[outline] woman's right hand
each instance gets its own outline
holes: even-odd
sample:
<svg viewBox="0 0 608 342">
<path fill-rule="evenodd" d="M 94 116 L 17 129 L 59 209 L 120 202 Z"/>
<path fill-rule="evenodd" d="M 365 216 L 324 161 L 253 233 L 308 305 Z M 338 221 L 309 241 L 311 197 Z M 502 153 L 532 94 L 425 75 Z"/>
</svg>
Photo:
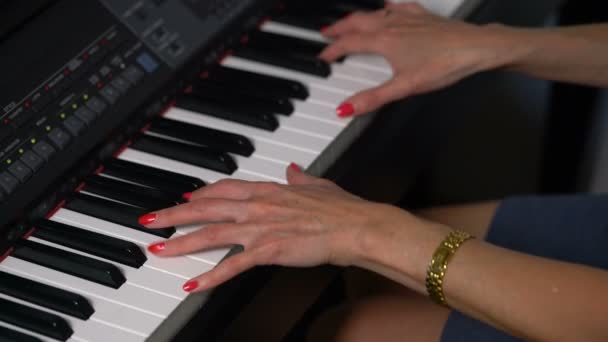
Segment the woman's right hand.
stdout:
<svg viewBox="0 0 608 342">
<path fill-rule="evenodd" d="M 369 13 L 357 12 L 323 30 L 323 34 L 335 40 L 319 56 L 327 62 L 332 62 L 346 55 L 360 53 L 372 53 L 384 56 L 392 66 L 394 73 L 393 78 L 380 86 L 357 94 L 346 100 L 338 110 L 338 115 L 344 117 L 371 112 L 390 102 L 410 96 L 443 88 L 477 72 L 501 66 L 509 62 L 517 51 L 505 41 L 508 29 L 495 25 L 482 27 L 434 15 L 416 3 L 386 5 L 385 9 Z"/>
</svg>

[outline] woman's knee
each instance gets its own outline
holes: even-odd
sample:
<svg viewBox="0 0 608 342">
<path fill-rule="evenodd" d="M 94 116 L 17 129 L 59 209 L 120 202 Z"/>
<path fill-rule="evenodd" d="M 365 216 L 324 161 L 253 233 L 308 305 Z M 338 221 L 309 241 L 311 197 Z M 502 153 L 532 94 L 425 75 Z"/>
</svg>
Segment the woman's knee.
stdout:
<svg viewBox="0 0 608 342">
<path fill-rule="evenodd" d="M 413 297 L 409 296 L 387 295 L 364 299 L 351 305 L 347 305 L 331 311 L 318 321 L 309 341 L 346 341 L 350 342 L 371 341 L 438 341 L 450 311 L 434 304 L 423 296 Z"/>
</svg>

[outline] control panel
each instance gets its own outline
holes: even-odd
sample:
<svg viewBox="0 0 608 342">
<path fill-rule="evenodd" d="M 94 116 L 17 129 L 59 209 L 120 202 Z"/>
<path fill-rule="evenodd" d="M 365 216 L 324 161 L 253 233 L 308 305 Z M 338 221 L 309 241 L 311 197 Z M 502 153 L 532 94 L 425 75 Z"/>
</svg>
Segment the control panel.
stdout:
<svg viewBox="0 0 608 342">
<path fill-rule="evenodd" d="M 256 26 L 274 0 L 228 0 L 224 1 L 170 0 L 57 0 L 44 11 L 33 16 L 16 31 L 0 40 L 0 123 L 0 234 L 5 234 L 4 227 L 22 219 L 48 212 L 59 200 L 62 192 L 70 192 L 78 181 L 78 172 L 87 172 L 83 166 L 92 167 L 111 155 L 141 128 L 147 118 L 158 114 L 189 77 L 196 77 L 204 66 L 214 63 L 229 45 L 238 41 L 242 33 Z"/>
</svg>

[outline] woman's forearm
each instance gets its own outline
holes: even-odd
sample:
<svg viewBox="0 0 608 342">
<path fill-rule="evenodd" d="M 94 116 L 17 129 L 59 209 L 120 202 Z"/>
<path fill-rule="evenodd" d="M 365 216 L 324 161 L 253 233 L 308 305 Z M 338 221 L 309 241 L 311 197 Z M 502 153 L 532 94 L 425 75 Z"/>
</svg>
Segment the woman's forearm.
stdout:
<svg viewBox="0 0 608 342">
<path fill-rule="evenodd" d="M 546 29 L 525 29 L 509 28 L 498 25 L 491 25 L 486 28 L 501 38 L 498 40 L 510 50 L 519 52 L 510 59 L 505 60 L 503 67 L 539 78 L 556 81 L 561 81 L 601 87 L 608 87 L 608 24 L 594 24 L 592 25 L 577 26 Z"/>
<path fill-rule="evenodd" d="M 608 341 L 608 326 L 605 321 L 608 316 L 608 272 L 598 270 L 583 266 L 554 261 L 506 250 L 478 240 L 471 240 L 462 245 L 450 263 L 444 281 L 444 290 L 448 303 L 456 309 L 498 328 L 527 339 L 545 341 Z M 450 229 L 433 224 L 427 224 L 427 228 L 420 238 L 412 241 L 411 229 L 402 227 L 403 234 L 396 232 L 390 239 L 378 237 L 376 242 L 367 244 L 369 257 L 363 266 L 378 272 L 422 293 L 426 293 L 424 285 L 426 269 L 434 251 Z M 412 285 L 412 278 L 417 284 Z"/>
</svg>

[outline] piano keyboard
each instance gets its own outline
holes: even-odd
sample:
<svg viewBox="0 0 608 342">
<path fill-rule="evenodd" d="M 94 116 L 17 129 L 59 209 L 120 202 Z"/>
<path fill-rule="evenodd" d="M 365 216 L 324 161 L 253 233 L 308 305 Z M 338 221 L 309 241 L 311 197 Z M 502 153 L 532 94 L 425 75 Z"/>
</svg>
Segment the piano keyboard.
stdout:
<svg viewBox="0 0 608 342">
<path fill-rule="evenodd" d="M 231 252 L 229 248 L 207 251 L 179 258 L 161 259 L 147 251 L 146 247 L 167 237 L 187 234 L 199 228 L 195 226 L 179 227 L 154 235 L 137 226 L 138 214 L 181 202 L 180 193 L 194 190 L 199 186 L 226 178 L 285 183 L 285 168 L 293 161 L 315 175 L 321 175 L 373 117 L 338 119 L 334 109 L 347 97 L 357 92 L 380 84 L 391 77 L 392 71 L 386 60 L 376 56 L 350 56 L 342 62 L 331 65 L 327 77 L 318 75 L 326 71 L 317 65 L 278 65 L 272 62 L 272 54 L 246 44 L 248 52 L 227 57 L 197 84 L 193 85 L 193 92 L 177 99 L 177 104 L 166 112 L 162 120 L 154 121 L 144 135 L 135 141 L 87 182 L 76 197 L 38 226 L 38 230 L 0 264 L 0 340 L 17 341 L 167 341 L 204 302 L 209 294 L 188 295 L 180 287 L 189 279 L 211 269 Z M 259 81 L 259 90 L 269 89 L 284 101 L 255 101 L 246 96 L 249 84 L 232 83 L 233 99 L 213 98 L 215 106 L 196 106 L 206 102 L 197 97 L 196 87 L 222 89 L 240 75 Z M 318 43 L 329 43 L 322 35 L 310 29 L 269 20 L 261 26 L 261 32 L 290 40 L 298 39 Z M 463 1 L 428 1 L 427 5 L 445 15 L 463 16 Z M 215 139 L 225 154 L 203 149 L 193 140 L 206 138 Z M 175 131 L 193 133 L 186 136 L 171 133 Z M 245 112 L 256 107 L 255 117 Z M 292 85 L 287 89 L 272 85 Z M 286 112 L 276 116 L 271 110 Z M 203 108 L 209 111 L 197 111 L 192 108 Z"/>
</svg>

